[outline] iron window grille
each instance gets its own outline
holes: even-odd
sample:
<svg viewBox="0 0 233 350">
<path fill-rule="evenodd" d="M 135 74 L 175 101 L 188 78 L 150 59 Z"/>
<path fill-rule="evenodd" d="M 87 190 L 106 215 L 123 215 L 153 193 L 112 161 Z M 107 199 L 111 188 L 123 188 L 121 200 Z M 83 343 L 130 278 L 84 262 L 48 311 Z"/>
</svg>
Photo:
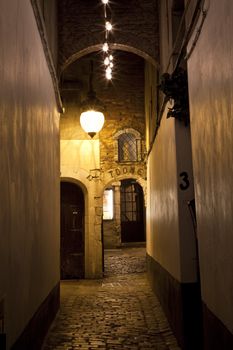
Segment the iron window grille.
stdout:
<svg viewBox="0 0 233 350">
<path fill-rule="evenodd" d="M 136 138 L 132 133 L 124 133 L 119 136 L 118 141 L 118 161 L 121 162 L 136 162 L 141 160 L 141 140 Z"/>
</svg>

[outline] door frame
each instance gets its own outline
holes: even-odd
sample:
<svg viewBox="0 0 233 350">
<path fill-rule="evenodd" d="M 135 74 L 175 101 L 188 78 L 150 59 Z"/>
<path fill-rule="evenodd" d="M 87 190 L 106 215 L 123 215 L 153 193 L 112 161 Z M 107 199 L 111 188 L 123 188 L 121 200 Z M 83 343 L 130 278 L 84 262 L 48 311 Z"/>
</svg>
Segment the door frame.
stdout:
<svg viewBox="0 0 233 350">
<path fill-rule="evenodd" d="M 84 202 L 84 223 L 83 227 L 84 233 L 83 231 L 84 247 L 84 278 L 86 278 L 87 270 L 87 239 L 88 228 L 87 219 L 89 210 L 88 209 L 88 202 L 87 197 L 88 199 L 88 194 L 86 186 L 80 181 L 77 179 L 69 177 L 61 177 L 60 180 L 61 184 L 63 182 L 67 182 L 75 185 L 81 188 L 82 192 L 83 192 Z M 60 231 L 60 238 L 61 236 L 61 229 Z M 61 203 L 61 198 L 60 200 L 60 205 Z M 60 258 L 61 260 L 61 255 Z"/>
<path fill-rule="evenodd" d="M 121 208 L 122 200 L 122 193 L 121 189 L 123 186 L 124 181 L 125 183 L 128 182 L 131 186 L 134 182 L 136 185 L 140 190 L 140 199 L 139 197 L 140 203 L 139 202 L 140 209 L 140 215 L 142 216 L 142 220 L 140 221 L 139 221 L 142 225 L 144 239 L 142 240 L 134 241 L 133 239 L 132 243 L 137 242 L 146 242 L 146 231 L 145 218 L 146 214 L 145 209 L 145 201 L 143 188 L 139 182 L 136 179 L 132 178 L 129 178 L 125 179 L 121 179 L 120 194 L 120 215 L 121 235 L 121 243 L 130 242 L 132 241 L 123 241 L 122 236 L 122 206 Z M 135 201 L 136 205 L 138 204 L 137 200 L 136 202 Z M 138 222 L 136 221 L 131 221 L 134 222 Z M 136 211 L 137 212 L 138 212 L 137 208 Z"/>
</svg>

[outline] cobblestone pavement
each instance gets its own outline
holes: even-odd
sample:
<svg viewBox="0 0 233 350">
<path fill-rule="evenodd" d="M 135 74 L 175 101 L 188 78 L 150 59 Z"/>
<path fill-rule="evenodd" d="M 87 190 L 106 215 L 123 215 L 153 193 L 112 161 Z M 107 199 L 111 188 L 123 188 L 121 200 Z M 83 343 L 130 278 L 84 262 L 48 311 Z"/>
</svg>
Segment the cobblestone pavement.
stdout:
<svg viewBox="0 0 233 350">
<path fill-rule="evenodd" d="M 109 250 L 111 249 L 105 251 L 104 268 L 104 276 L 106 277 L 115 275 L 128 274 L 135 273 L 146 272 L 146 257 L 145 259 L 146 253 L 145 248 L 126 248 L 122 249 L 117 249 Z"/>
<path fill-rule="evenodd" d="M 112 350 L 116 349 L 141 350 L 180 350 L 172 333 L 157 299 L 151 290 L 147 281 L 145 270 L 145 250 L 141 248 L 127 249 L 105 252 L 105 273 L 106 277 L 100 280 L 61 281 L 61 309 L 47 337 L 43 350 L 70 350 L 81 349 L 85 350 L 104 349 Z"/>
</svg>

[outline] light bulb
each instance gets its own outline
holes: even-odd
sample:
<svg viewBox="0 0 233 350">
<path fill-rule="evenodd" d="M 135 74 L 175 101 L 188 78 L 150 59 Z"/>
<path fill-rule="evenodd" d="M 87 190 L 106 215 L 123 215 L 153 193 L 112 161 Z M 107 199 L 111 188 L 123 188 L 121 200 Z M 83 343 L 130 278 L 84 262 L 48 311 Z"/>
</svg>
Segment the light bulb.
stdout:
<svg viewBox="0 0 233 350">
<path fill-rule="evenodd" d="M 109 65 L 106 69 L 106 73 L 112 73 L 112 70 Z"/>
<path fill-rule="evenodd" d="M 113 63 L 111 61 L 109 64 L 110 69 L 111 68 L 113 68 Z"/>
<path fill-rule="evenodd" d="M 109 57 L 110 62 L 111 61 L 113 60 L 113 56 L 111 54 Z"/>
<path fill-rule="evenodd" d="M 105 24 L 105 27 L 107 31 L 111 31 L 112 29 L 112 25 L 108 20 Z"/>
<path fill-rule="evenodd" d="M 104 43 L 102 48 L 104 52 L 107 52 L 109 48 L 108 43 L 104 42 L 106 43 Z"/>
<path fill-rule="evenodd" d="M 106 66 L 110 64 L 110 62 L 109 57 L 107 57 L 104 59 L 104 63 Z"/>
<path fill-rule="evenodd" d="M 109 80 L 113 79 L 112 78 L 112 74 L 107 72 L 106 73 L 106 78 Z"/>
<path fill-rule="evenodd" d="M 108 2 L 108 0 L 102 0 L 103 5 L 104 4 L 107 4 Z"/>
</svg>

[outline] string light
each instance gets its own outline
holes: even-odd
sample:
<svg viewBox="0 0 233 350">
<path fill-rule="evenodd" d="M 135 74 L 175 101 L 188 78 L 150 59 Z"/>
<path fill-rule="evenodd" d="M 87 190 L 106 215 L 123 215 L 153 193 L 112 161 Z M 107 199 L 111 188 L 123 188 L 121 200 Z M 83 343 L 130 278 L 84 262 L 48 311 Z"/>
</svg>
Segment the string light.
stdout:
<svg viewBox="0 0 233 350">
<path fill-rule="evenodd" d="M 112 25 L 108 20 L 105 24 L 105 27 L 107 31 L 111 31 L 112 29 Z"/>
<path fill-rule="evenodd" d="M 106 73 L 109 73 L 107 74 L 112 73 L 112 70 L 110 66 L 109 65 L 106 69 Z"/>
<path fill-rule="evenodd" d="M 104 52 L 108 52 L 109 48 L 109 46 L 107 42 L 104 43 L 102 48 Z"/>
<path fill-rule="evenodd" d="M 106 72 L 106 78 L 109 80 L 113 79 L 112 78 L 112 74 L 110 72 Z"/>
<path fill-rule="evenodd" d="M 105 75 L 106 79 L 111 80 L 112 78 L 113 59 L 113 55 L 109 52 L 110 50 L 108 39 L 109 39 L 109 32 L 112 31 L 113 27 L 111 22 L 110 22 L 108 17 L 107 14 L 107 5 L 109 4 L 109 0 L 102 0 L 102 2 L 104 5 L 104 9 L 105 29 L 105 41 L 103 45 L 102 49 L 104 53 L 104 59 L 105 71 Z"/>
<path fill-rule="evenodd" d="M 110 66 L 110 61 L 109 57 L 106 57 L 104 60 L 104 65 L 108 66 L 109 64 Z"/>
</svg>

